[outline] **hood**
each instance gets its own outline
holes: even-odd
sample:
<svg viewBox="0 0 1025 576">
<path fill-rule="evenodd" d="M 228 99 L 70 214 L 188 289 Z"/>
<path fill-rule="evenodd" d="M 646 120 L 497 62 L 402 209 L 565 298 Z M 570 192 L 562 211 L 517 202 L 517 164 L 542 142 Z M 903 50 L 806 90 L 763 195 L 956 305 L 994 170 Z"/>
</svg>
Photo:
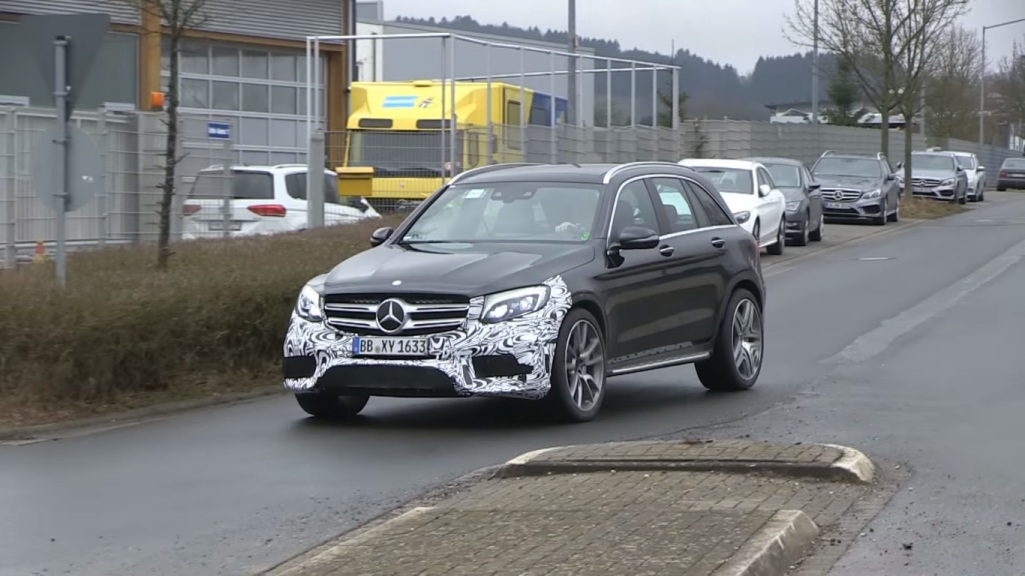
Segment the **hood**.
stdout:
<svg viewBox="0 0 1025 576">
<path fill-rule="evenodd" d="M 779 187 L 780 192 L 783 194 L 787 203 L 803 201 L 806 197 L 802 187 Z"/>
<path fill-rule="evenodd" d="M 956 173 L 950 170 L 935 170 L 917 169 L 912 166 L 912 178 L 923 178 L 940 180 L 944 180 L 956 177 Z"/>
<path fill-rule="evenodd" d="M 882 183 L 882 177 L 845 176 L 841 175 L 814 175 L 815 181 L 820 182 L 822 189 L 843 188 L 847 188 L 865 191 L 880 187 Z"/>
<path fill-rule="evenodd" d="M 366 292 L 415 292 L 460 294 L 472 297 L 540 283 L 553 276 L 583 265 L 594 259 L 596 252 L 592 245 L 543 243 L 491 244 L 452 243 L 454 244 L 382 245 L 353 256 L 339 264 L 328 273 L 324 281 L 323 293 Z"/>
<path fill-rule="evenodd" d="M 739 212 L 754 210 L 758 203 L 758 198 L 752 194 L 746 194 L 727 192 L 721 192 L 722 197 L 731 211 L 735 214 Z"/>
</svg>

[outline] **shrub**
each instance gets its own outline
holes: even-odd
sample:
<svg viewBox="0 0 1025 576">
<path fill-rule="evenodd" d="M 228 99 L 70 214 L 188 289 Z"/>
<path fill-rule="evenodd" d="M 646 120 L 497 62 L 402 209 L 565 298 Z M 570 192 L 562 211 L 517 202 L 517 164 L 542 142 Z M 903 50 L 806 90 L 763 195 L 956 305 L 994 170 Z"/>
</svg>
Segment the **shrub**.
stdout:
<svg viewBox="0 0 1025 576">
<path fill-rule="evenodd" d="M 290 313 L 302 284 L 346 258 L 369 247 L 368 238 L 375 227 L 398 224 L 403 216 L 389 215 L 380 221 L 274 236 L 194 241 L 175 245 L 171 268 L 166 274 L 154 270 L 154 246 L 114 248 L 68 255 L 68 286 L 62 290 L 56 284 L 52 262 L 0 273 L 0 405 L 8 402 L 93 404 L 110 402 L 122 395 L 201 386 L 218 379 L 246 386 L 245 379 L 261 374 L 264 378 L 253 386 L 274 383 L 265 376 L 279 370 L 282 342 Z"/>
</svg>

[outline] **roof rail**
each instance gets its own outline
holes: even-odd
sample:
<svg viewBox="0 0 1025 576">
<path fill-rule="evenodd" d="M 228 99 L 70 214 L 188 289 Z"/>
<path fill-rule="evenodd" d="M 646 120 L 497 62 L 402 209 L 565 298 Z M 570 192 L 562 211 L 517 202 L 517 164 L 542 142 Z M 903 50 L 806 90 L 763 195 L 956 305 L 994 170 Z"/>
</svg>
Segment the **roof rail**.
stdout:
<svg viewBox="0 0 1025 576">
<path fill-rule="evenodd" d="M 607 185 L 616 174 L 626 169 L 643 166 L 671 166 L 680 167 L 679 163 L 664 161 L 636 161 L 617 165 L 607 171 L 603 178 L 603 183 Z"/>
<path fill-rule="evenodd" d="M 490 165 L 487 165 L 475 168 L 457 174 L 449 180 L 448 184 L 452 184 L 465 177 L 471 175 L 477 175 L 511 168 L 543 165 L 540 163 L 506 163 Z"/>
<path fill-rule="evenodd" d="M 835 154 L 836 153 L 832 150 L 826 150 L 819 156 L 821 157 L 830 156 Z"/>
</svg>

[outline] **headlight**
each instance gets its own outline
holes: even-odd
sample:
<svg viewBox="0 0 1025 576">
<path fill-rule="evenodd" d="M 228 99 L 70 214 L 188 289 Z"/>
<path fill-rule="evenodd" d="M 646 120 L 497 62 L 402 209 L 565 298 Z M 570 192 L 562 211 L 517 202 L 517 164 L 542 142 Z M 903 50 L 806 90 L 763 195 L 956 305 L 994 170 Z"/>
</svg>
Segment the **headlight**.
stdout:
<svg viewBox="0 0 1025 576">
<path fill-rule="evenodd" d="M 537 311 L 544 307 L 548 300 L 550 293 L 549 286 L 534 286 L 493 294 L 485 297 L 481 322 L 496 323 L 511 320 Z"/>
<path fill-rule="evenodd" d="M 742 224 L 749 220 L 751 215 L 750 211 L 744 211 L 742 212 L 738 212 L 733 214 L 736 220 L 740 224 Z"/>
<path fill-rule="evenodd" d="M 312 322 L 321 322 L 324 318 L 322 310 L 322 303 L 323 299 L 322 295 L 309 285 L 305 285 L 301 291 L 296 304 L 296 314 L 305 320 Z"/>
<path fill-rule="evenodd" d="M 868 192 L 863 195 L 862 198 L 867 199 L 871 199 L 880 197 L 882 193 L 880 189 L 876 189 Z"/>
<path fill-rule="evenodd" d="M 790 202 L 786 203 L 786 210 L 790 212 L 793 212 L 798 210 L 801 204 L 800 200 L 795 202 Z"/>
<path fill-rule="evenodd" d="M 957 179 L 953 178 L 949 178 L 941 182 L 941 186 L 951 186 L 955 185 Z"/>
</svg>

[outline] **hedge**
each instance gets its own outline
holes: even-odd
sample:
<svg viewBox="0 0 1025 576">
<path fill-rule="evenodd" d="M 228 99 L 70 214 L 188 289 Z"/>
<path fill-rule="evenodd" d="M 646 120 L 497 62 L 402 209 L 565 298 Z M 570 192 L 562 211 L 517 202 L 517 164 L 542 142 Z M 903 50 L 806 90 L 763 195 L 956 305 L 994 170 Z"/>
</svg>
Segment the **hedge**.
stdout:
<svg viewBox="0 0 1025 576">
<path fill-rule="evenodd" d="M 290 312 L 303 283 L 353 254 L 368 248 L 371 230 L 384 225 L 398 225 L 402 215 L 387 215 L 383 220 L 275 236 L 206 240 L 176 244 L 168 272 L 155 271 L 155 246 L 104 249 L 68 255 L 67 287 L 57 286 L 52 261 L 0 272 L 0 403 L 64 404 L 107 404 L 121 395 L 209 385 L 211 381 L 228 381 L 245 388 L 247 379 L 263 377 L 253 387 L 275 383 L 270 374 L 279 374 L 282 344 Z"/>
</svg>

